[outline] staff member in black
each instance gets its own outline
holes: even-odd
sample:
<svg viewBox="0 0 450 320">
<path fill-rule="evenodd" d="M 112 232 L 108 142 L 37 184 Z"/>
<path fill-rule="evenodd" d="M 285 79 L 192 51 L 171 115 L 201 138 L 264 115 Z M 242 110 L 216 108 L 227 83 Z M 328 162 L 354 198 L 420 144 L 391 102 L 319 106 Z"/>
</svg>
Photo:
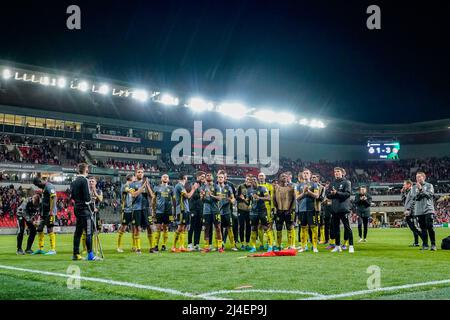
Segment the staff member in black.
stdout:
<svg viewBox="0 0 450 320">
<path fill-rule="evenodd" d="M 356 207 L 356 212 L 358 216 L 358 233 L 360 238 L 359 242 L 367 242 L 368 224 L 369 219 L 370 215 L 370 208 L 372 200 L 371 195 L 367 193 L 367 187 L 360 187 L 357 193 L 356 192 L 354 203 Z"/>
<path fill-rule="evenodd" d="M 334 171 L 335 180 L 331 184 L 326 191 L 326 197 L 332 200 L 331 206 L 333 227 L 336 243 L 336 245 L 332 252 L 341 252 L 342 250 L 340 243 L 340 222 L 342 221 L 344 228 L 344 239 L 346 234 L 349 239 L 349 253 L 354 253 L 353 240 L 353 236 L 349 221 L 349 215 L 351 207 L 350 199 L 351 193 L 351 182 L 344 177 L 345 172 L 344 168 L 336 167 Z"/>
<path fill-rule="evenodd" d="M 199 243 L 203 224 L 203 202 L 200 195 L 200 187 L 194 191 L 192 196 L 189 200 L 189 206 L 191 217 L 191 222 L 190 227 L 188 233 L 188 251 L 200 251 Z M 196 172 L 196 181 L 201 187 L 205 182 L 206 173 L 202 171 Z M 189 188 L 186 188 L 189 193 L 190 190 L 190 185 Z"/>
<path fill-rule="evenodd" d="M 73 250 L 73 256 L 72 260 L 82 260 L 80 253 L 80 240 L 84 230 L 86 234 L 86 246 L 88 254 L 87 260 L 100 260 L 102 259 L 95 256 L 92 250 L 92 235 L 94 227 L 89 206 L 91 200 L 91 196 L 89 188 L 89 184 L 87 178 L 89 168 L 87 163 L 80 163 L 78 166 L 78 175 L 70 186 L 71 196 L 74 202 L 74 213 L 76 217 L 76 227 L 74 235 Z"/>
<path fill-rule="evenodd" d="M 37 232 L 33 220 L 39 213 L 40 205 L 40 197 L 38 193 L 32 196 L 34 197 L 29 198 L 22 203 L 17 212 L 17 220 L 19 228 L 19 232 L 17 235 L 17 255 L 31 254 L 33 253 L 32 249 L 31 249 Z M 22 246 L 23 239 L 26 226 L 29 230 L 29 235 L 25 252 L 23 251 Z"/>
</svg>

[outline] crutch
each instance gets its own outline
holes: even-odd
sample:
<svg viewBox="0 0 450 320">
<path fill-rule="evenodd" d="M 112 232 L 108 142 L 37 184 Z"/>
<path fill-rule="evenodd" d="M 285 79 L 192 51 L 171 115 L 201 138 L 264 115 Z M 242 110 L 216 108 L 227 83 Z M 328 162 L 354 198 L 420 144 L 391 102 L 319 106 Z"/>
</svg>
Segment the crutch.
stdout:
<svg viewBox="0 0 450 320">
<path fill-rule="evenodd" d="M 100 240 L 96 222 L 95 215 L 91 208 L 89 204 L 88 203 L 88 207 L 90 212 L 90 216 L 94 226 L 94 238 L 92 239 L 93 241 L 96 254 L 99 254 L 102 259 L 104 259 L 104 256 L 101 243 Z"/>
</svg>

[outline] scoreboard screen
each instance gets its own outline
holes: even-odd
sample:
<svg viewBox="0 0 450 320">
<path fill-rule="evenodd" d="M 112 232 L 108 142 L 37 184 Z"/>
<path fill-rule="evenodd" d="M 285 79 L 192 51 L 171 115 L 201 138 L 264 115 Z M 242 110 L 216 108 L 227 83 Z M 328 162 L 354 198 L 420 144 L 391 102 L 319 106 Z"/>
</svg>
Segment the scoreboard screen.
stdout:
<svg viewBox="0 0 450 320">
<path fill-rule="evenodd" d="M 380 161 L 399 160 L 400 141 L 368 141 L 367 145 L 368 159 L 370 161 Z"/>
</svg>

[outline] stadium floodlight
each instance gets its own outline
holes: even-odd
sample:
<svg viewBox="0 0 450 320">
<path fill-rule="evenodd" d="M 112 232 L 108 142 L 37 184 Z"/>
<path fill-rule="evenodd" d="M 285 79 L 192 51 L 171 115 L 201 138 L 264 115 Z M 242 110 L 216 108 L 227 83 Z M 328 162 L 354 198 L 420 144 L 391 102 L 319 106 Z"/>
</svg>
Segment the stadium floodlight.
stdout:
<svg viewBox="0 0 450 320">
<path fill-rule="evenodd" d="M 2 73 L 3 80 L 4 79 L 6 80 L 11 78 L 12 77 L 12 73 L 10 69 L 4 69 Z"/>
<path fill-rule="evenodd" d="M 134 99 L 139 100 L 143 102 L 147 101 L 148 99 L 148 92 L 145 90 L 138 89 L 138 90 L 133 91 L 132 96 Z"/>
<path fill-rule="evenodd" d="M 214 104 L 213 103 L 209 101 L 205 101 L 205 100 L 201 98 L 195 97 L 196 98 L 191 98 L 186 105 L 189 108 L 196 112 L 210 111 L 213 110 L 214 106 Z"/>
<path fill-rule="evenodd" d="M 41 84 L 46 86 L 50 85 L 50 78 L 47 76 L 45 76 L 41 78 L 40 81 Z"/>
<path fill-rule="evenodd" d="M 81 81 L 80 83 L 79 81 L 78 88 L 79 90 L 83 92 L 86 92 L 87 91 L 89 86 L 87 82 L 85 81 Z"/>
<path fill-rule="evenodd" d="M 98 92 L 103 95 L 104 95 L 108 94 L 110 90 L 108 85 L 104 84 L 100 86 Z"/>
<path fill-rule="evenodd" d="M 289 125 L 295 122 L 295 117 L 293 114 L 286 112 L 282 112 L 275 115 L 275 121 L 281 124 Z"/>
<path fill-rule="evenodd" d="M 303 118 L 299 120 L 299 124 L 305 126 L 307 126 L 309 123 L 308 119 L 304 118 Z"/>
<path fill-rule="evenodd" d="M 179 99 L 168 94 L 162 94 L 158 100 L 157 101 L 162 104 L 167 105 L 177 106 L 179 103 Z"/>
<path fill-rule="evenodd" d="M 325 124 L 321 121 L 320 120 L 312 119 L 309 125 L 311 126 L 309 127 L 316 128 L 325 128 Z"/>
<path fill-rule="evenodd" d="M 57 86 L 60 88 L 65 88 L 66 86 L 66 79 L 61 77 L 62 78 L 58 78 L 57 82 Z"/>
<path fill-rule="evenodd" d="M 262 121 L 272 123 L 270 122 L 274 122 L 276 119 L 276 115 L 273 111 L 267 110 L 261 110 L 254 113 L 253 116 Z"/>
<path fill-rule="evenodd" d="M 233 118 L 238 119 L 243 118 L 249 111 L 249 110 L 245 105 L 238 103 L 235 102 L 231 103 L 223 103 L 221 104 L 217 107 L 217 111 Z"/>
</svg>

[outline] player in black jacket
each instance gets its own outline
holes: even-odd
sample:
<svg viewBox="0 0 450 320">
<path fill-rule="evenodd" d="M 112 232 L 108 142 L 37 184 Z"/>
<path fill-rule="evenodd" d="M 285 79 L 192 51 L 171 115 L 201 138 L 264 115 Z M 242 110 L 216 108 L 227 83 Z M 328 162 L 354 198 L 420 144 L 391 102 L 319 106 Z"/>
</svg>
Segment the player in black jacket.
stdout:
<svg viewBox="0 0 450 320">
<path fill-rule="evenodd" d="M 80 163 L 78 166 L 78 176 L 72 183 L 70 187 L 71 194 L 71 198 L 74 202 L 74 213 L 76 217 L 76 227 L 74 235 L 73 250 L 73 260 L 82 260 L 79 249 L 81 237 L 84 230 L 86 234 L 86 244 L 88 255 L 86 260 L 102 260 L 95 256 L 92 250 L 92 237 L 94 226 L 92 213 L 89 207 L 91 200 L 91 196 L 89 188 L 89 184 L 87 178 L 89 168 L 87 163 Z"/>
<path fill-rule="evenodd" d="M 189 201 L 189 206 L 191 217 L 191 224 L 188 233 L 188 251 L 200 251 L 199 243 L 203 224 L 203 202 L 200 195 L 200 188 L 198 188 L 193 194 Z M 204 185 L 206 175 L 205 172 L 200 171 L 196 173 L 196 180 L 199 185 Z"/>
<path fill-rule="evenodd" d="M 342 221 L 344 228 L 348 235 L 349 239 L 349 253 L 354 253 L 353 240 L 353 236 L 349 221 L 349 214 L 352 206 L 350 201 L 351 191 L 351 182 L 344 178 L 344 169 L 337 167 L 334 170 L 335 180 L 330 185 L 326 191 L 326 197 L 332 200 L 331 206 L 333 227 L 336 243 L 336 245 L 332 252 L 341 252 L 342 250 L 340 243 L 340 222 Z"/>
</svg>

